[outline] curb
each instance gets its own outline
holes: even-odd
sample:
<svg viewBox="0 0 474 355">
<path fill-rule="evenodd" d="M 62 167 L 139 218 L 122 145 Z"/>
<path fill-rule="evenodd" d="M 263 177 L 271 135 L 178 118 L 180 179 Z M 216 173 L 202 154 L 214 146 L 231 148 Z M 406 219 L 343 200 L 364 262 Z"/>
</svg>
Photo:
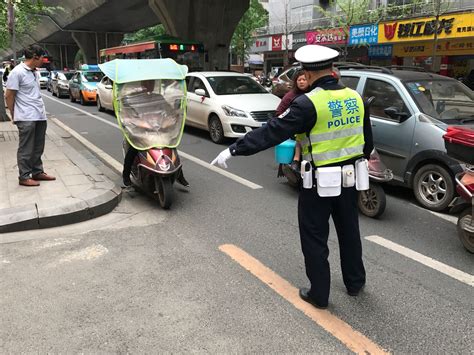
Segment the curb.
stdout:
<svg viewBox="0 0 474 355">
<path fill-rule="evenodd" d="M 121 200 L 122 196 L 122 189 L 107 178 L 94 165 L 62 139 L 56 131 L 59 127 L 53 123 L 54 127 L 48 131 L 48 136 L 52 142 L 61 141 L 61 148 L 64 153 L 94 184 L 91 188 L 73 197 L 51 200 L 51 202 L 43 201 L 22 206 L 0 209 L 0 233 L 8 233 L 29 230 L 56 227 L 86 221 L 101 216 L 110 212 L 116 207 Z"/>
</svg>

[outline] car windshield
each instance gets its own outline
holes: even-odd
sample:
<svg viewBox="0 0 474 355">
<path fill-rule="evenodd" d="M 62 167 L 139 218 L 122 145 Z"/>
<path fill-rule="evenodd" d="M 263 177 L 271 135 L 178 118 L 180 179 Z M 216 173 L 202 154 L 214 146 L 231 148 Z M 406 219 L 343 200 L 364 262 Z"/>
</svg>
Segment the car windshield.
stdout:
<svg viewBox="0 0 474 355">
<path fill-rule="evenodd" d="M 100 82 L 102 78 L 105 75 L 101 72 L 86 72 L 82 73 L 82 78 L 83 82 Z"/>
<path fill-rule="evenodd" d="M 474 93 L 457 81 L 453 79 L 446 78 L 446 79 L 407 81 L 405 85 L 417 104 L 419 108 L 423 113 L 449 124 L 462 124 L 470 122 L 474 122 Z"/>
<path fill-rule="evenodd" d="M 216 95 L 229 95 L 252 94 L 259 94 L 268 93 L 263 87 L 254 80 L 246 76 L 217 76 L 213 77 L 206 77 Z"/>
<path fill-rule="evenodd" d="M 50 72 L 44 71 L 40 71 L 40 76 L 43 77 L 48 77 L 49 73 Z"/>
<path fill-rule="evenodd" d="M 58 75 L 58 79 L 61 80 L 69 80 L 73 77 L 74 73 L 59 73 Z"/>
</svg>

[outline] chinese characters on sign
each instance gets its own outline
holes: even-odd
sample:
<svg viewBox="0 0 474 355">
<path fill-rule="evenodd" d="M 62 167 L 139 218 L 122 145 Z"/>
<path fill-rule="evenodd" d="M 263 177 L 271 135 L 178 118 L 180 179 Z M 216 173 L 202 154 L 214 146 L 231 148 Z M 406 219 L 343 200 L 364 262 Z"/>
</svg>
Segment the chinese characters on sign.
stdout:
<svg viewBox="0 0 474 355">
<path fill-rule="evenodd" d="M 328 108 L 332 116 L 332 120 L 327 121 L 327 128 L 330 129 L 337 127 L 343 126 L 360 122 L 362 116 L 356 114 L 360 112 L 358 104 L 356 98 L 350 98 L 343 101 L 339 100 L 332 100 L 328 102 Z M 343 111 L 346 113 L 343 116 Z"/>
<path fill-rule="evenodd" d="M 329 44 L 346 44 L 346 35 L 344 29 L 340 28 L 335 29 L 321 30 L 316 31 L 306 32 L 306 44 L 318 44 L 322 45 Z"/>
<path fill-rule="evenodd" d="M 378 35 L 378 26 L 374 24 L 375 25 L 369 25 L 351 26 L 349 34 L 349 45 L 366 44 L 373 44 L 377 43 Z"/>
<path fill-rule="evenodd" d="M 368 47 L 368 53 L 369 57 L 374 58 L 388 58 L 392 56 L 392 45 L 380 45 L 378 46 L 372 46 Z"/>
<path fill-rule="evenodd" d="M 413 37 L 430 36 L 434 35 L 435 30 L 439 36 L 443 31 L 447 34 L 451 34 L 453 26 L 454 18 L 447 19 L 442 19 L 439 23 L 436 31 L 436 20 L 426 21 L 422 21 L 403 23 L 399 24 L 398 31 L 398 37 L 401 38 Z"/>
</svg>

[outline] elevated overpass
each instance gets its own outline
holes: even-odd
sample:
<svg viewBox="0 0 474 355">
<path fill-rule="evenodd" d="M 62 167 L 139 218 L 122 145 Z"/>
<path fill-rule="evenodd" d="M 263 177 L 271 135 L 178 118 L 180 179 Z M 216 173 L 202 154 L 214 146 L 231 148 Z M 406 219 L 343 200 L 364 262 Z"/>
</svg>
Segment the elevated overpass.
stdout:
<svg viewBox="0 0 474 355">
<path fill-rule="evenodd" d="M 249 5 L 249 0 L 119 0 L 44 0 L 45 5 L 61 8 L 49 15 L 40 15 L 40 22 L 27 36 L 17 43 L 17 51 L 33 43 L 38 43 L 45 47 L 53 58 L 55 67 L 73 66 L 74 58 L 79 48 L 83 51 L 87 62 L 92 63 L 98 62 L 98 49 L 119 45 L 125 33 L 133 32 L 139 29 L 162 23 L 169 34 L 181 38 L 203 42 L 206 53 L 205 69 L 226 69 L 228 65 L 229 44 L 235 28 Z M 0 58 L 12 57 L 12 50 L 0 50 Z"/>
</svg>

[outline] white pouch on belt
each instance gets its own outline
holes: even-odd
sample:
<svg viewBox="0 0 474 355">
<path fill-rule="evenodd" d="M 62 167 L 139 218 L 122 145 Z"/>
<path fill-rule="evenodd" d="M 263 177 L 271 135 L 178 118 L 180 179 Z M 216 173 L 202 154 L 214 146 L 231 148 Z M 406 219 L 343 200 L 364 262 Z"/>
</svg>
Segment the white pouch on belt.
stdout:
<svg viewBox="0 0 474 355">
<path fill-rule="evenodd" d="M 364 158 L 363 158 L 356 160 L 355 165 L 356 186 L 356 190 L 361 191 L 368 190 L 369 188 L 369 176 L 368 161 Z"/>
<path fill-rule="evenodd" d="M 342 177 L 340 165 L 335 167 L 330 167 L 318 168 L 316 173 L 317 177 L 317 191 L 319 196 L 324 197 L 330 197 L 339 196 L 341 193 L 341 179 Z"/>
<path fill-rule="evenodd" d="M 344 165 L 342 168 L 342 186 L 346 188 L 355 186 L 355 172 L 354 165 L 350 164 L 352 165 Z"/>
</svg>

